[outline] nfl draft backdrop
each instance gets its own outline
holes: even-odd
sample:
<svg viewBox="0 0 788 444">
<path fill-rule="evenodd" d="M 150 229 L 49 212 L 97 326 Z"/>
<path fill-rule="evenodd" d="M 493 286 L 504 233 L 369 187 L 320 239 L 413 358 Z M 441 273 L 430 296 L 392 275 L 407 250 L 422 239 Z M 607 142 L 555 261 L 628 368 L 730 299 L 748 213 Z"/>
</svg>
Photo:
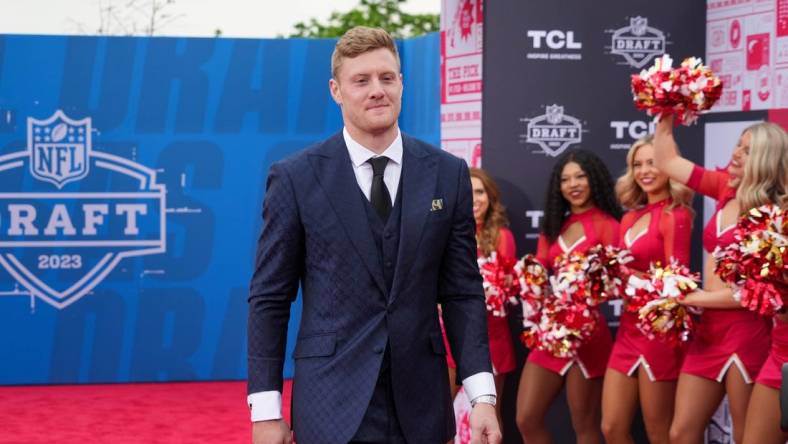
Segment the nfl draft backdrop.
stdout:
<svg viewBox="0 0 788 444">
<path fill-rule="evenodd" d="M 0 363 L 0 384 L 25 384 L 236 379 L 246 378 L 246 300 L 268 167 L 273 162 L 341 129 L 341 116 L 328 91 L 329 63 L 335 40 L 289 40 L 0 36 Z M 400 42 L 405 84 L 401 124 L 402 130 L 437 145 L 439 130 L 438 34 Z M 289 335 L 296 336 L 300 309 L 296 305 Z M 285 374 L 292 377 L 292 361 L 286 362 Z"/>
<path fill-rule="evenodd" d="M 653 128 L 651 118 L 633 107 L 629 76 L 652 64 L 656 57 L 666 52 L 678 60 L 688 56 L 702 56 L 704 52 L 704 32 L 705 4 L 678 0 L 662 2 L 620 0 L 606 3 L 603 9 L 596 3 L 577 0 L 557 3 L 504 1 L 486 5 L 484 69 L 483 163 L 501 183 L 520 253 L 534 252 L 541 221 L 545 188 L 556 158 L 566 151 L 580 148 L 594 152 L 604 159 L 613 175 L 617 176 L 624 171 L 626 151 L 633 141 L 650 133 Z M 697 126 L 680 132 L 687 157 L 702 162 L 702 126 Z"/>
<path fill-rule="evenodd" d="M 544 198 L 551 171 L 558 157 L 565 152 L 581 148 L 595 152 L 605 161 L 614 178 L 624 172 L 626 151 L 633 141 L 653 131 L 651 118 L 633 107 L 629 76 L 649 66 L 659 54 L 668 53 L 679 62 L 687 56 L 704 56 L 706 5 L 702 2 L 671 0 L 660 2 L 617 0 L 603 3 L 572 0 L 558 2 L 524 2 L 507 0 L 485 3 L 483 65 L 482 164 L 496 179 L 501 189 L 503 202 L 507 207 L 519 254 L 534 253 L 543 214 Z M 699 125 L 678 132 L 677 136 L 686 156 L 697 162 L 703 162 L 703 126 Z M 574 440 L 565 423 L 568 418 L 566 406 L 557 403 L 550 415 L 550 427 L 559 442 Z M 700 269 L 700 230 L 702 223 L 698 219 L 694 229 L 693 269 Z M 617 327 L 621 304 L 611 304 L 605 312 L 612 326 Z M 507 437 L 517 433 L 513 426 L 510 412 L 504 419 Z M 516 381 L 509 377 L 507 393 L 516 393 Z M 513 332 L 519 332 L 519 320 L 512 319 Z M 519 354 L 527 351 L 520 346 Z"/>
</svg>

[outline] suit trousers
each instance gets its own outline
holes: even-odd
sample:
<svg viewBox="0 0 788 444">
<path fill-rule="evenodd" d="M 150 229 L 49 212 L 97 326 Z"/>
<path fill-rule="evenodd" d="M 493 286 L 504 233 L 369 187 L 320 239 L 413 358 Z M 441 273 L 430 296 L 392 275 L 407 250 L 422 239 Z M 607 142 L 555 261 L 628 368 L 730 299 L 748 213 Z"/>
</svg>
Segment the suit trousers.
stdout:
<svg viewBox="0 0 788 444">
<path fill-rule="evenodd" d="M 371 400 L 360 425 L 350 443 L 355 444 L 405 444 L 406 440 L 401 429 L 395 408 L 393 390 L 391 381 L 390 350 L 387 344 L 378 378 Z"/>
</svg>

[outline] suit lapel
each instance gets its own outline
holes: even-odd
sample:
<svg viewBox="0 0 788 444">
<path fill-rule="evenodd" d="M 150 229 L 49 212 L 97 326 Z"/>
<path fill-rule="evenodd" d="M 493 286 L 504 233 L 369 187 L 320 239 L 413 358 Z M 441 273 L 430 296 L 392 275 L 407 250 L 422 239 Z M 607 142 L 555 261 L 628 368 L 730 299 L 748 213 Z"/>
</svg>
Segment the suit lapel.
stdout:
<svg viewBox="0 0 788 444">
<path fill-rule="evenodd" d="M 401 185 L 401 219 L 400 238 L 397 261 L 392 288 L 392 300 L 397 294 L 415 260 L 418 248 L 434 196 L 437 180 L 437 157 L 424 149 L 414 140 L 407 136 L 403 135 L 403 159 Z"/>
<path fill-rule="evenodd" d="M 341 132 L 326 141 L 322 148 L 310 156 L 311 163 L 331 205 L 344 228 L 345 232 L 378 286 L 387 298 L 388 294 L 383 277 L 379 256 L 371 231 L 368 227 L 368 220 L 359 191 L 359 186 L 352 168 L 352 164 Z M 338 272 L 353 272 L 351 270 Z"/>
</svg>

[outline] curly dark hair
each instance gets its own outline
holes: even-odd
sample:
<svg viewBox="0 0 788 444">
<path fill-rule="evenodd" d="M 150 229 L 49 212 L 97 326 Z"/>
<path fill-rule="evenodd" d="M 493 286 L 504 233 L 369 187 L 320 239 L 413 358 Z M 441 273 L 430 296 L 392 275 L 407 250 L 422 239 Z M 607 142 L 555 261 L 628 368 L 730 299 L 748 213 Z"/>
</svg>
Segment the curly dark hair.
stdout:
<svg viewBox="0 0 788 444">
<path fill-rule="evenodd" d="M 563 224 L 568 215 L 570 208 L 569 204 L 561 193 L 561 174 L 566 164 L 570 162 L 576 162 L 587 175 L 591 191 L 591 200 L 596 207 L 617 220 L 621 220 L 622 212 L 614 191 L 614 184 L 611 174 L 600 158 L 593 153 L 582 149 L 578 149 L 564 154 L 559 158 L 552 171 L 545 199 L 544 216 L 541 231 L 551 243 L 556 240 L 560 233 Z"/>
</svg>

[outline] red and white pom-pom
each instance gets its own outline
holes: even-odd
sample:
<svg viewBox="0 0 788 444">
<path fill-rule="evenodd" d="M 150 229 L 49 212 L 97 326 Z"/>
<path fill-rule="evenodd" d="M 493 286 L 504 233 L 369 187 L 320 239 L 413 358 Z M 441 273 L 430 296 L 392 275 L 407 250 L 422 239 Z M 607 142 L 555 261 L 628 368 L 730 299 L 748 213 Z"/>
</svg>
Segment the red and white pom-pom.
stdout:
<svg viewBox="0 0 788 444">
<path fill-rule="evenodd" d="M 493 316 L 504 317 L 507 315 L 507 305 L 513 305 L 518 303 L 519 291 L 519 283 L 515 280 L 514 269 L 515 259 L 506 257 L 499 257 L 495 251 L 488 257 L 482 257 L 478 258 L 478 263 L 481 275 L 482 275 L 487 309 Z"/>
<path fill-rule="evenodd" d="M 548 272 L 541 262 L 531 253 L 522 257 L 514 266 L 514 272 L 519 284 L 519 296 L 523 312 L 524 327 L 530 328 L 540 313 L 543 302 L 548 292 Z"/>
<path fill-rule="evenodd" d="M 715 272 L 723 281 L 732 285 L 734 289 L 734 296 L 745 308 L 763 315 L 772 315 L 783 310 L 785 306 L 784 296 L 788 293 L 788 215 L 786 211 L 774 205 L 766 205 L 752 209 L 740 219 L 734 231 L 735 241 L 724 248 L 717 248 L 713 253 L 715 261 Z"/>
<path fill-rule="evenodd" d="M 638 314 L 640 309 L 657 296 L 653 286 L 650 281 L 633 274 L 629 277 L 625 291 L 625 302 L 624 309 L 628 312 Z"/>
<path fill-rule="evenodd" d="M 565 303 L 559 299 L 551 298 L 545 301 L 538 324 L 533 328 L 522 331 L 521 339 L 527 347 L 546 351 L 557 357 L 568 358 L 576 356 L 579 349 L 594 333 L 599 315 L 598 311 L 582 303 Z"/>
<path fill-rule="evenodd" d="M 623 298 L 624 284 L 630 272 L 626 265 L 634 259 L 628 250 L 601 244 L 589 249 L 586 254 L 588 265 L 586 274 L 591 290 L 589 297 L 592 304 L 597 305 L 610 300 Z"/>
<path fill-rule="evenodd" d="M 709 68 L 702 64 L 701 59 L 693 57 L 685 59 L 677 69 L 672 67 L 673 62 L 669 55 L 666 54 L 655 60 L 655 64 L 651 67 L 631 76 L 631 85 L 634 103 L 638 109 L 646 110 L 648 115 L 660 118 L 671 114 L 675 115 L 676 124 L 690 125 L 696 121 L 700 113 L 711 108 L 721 95 L 723 86 L 721 80 L 711 72 Z"/>
<path fill-rule="evenodd" d="M 623 294 L 623 284 L 629 272 L 625 264 L 632 260 L 631 254 L 626 250 L 610 246 L 597 245 L 591 248 L 584 253 L 573 253 L 563 258 L 557 265 L 556 275 L 551 278 L 552 292 L 564 301 L 582 301 L 590 306 L 597 306 L 607 301 L 621 298 Z"/>
<path fill-rule="evenodd" d="M 556 275 L 549 278 L 551 297 L 540 300 L 542 308 L 538 317 L 528 316 L 524 305 L 524 330 L 520 338 L 527 347 L 546 351 L 558 357 L 569 357 L 576 356 L 578 349 L 593 335 L 600 315 L 596 307 L 606 301 L 620 297 L 623 280 L 628 273 L 625 264 L 631 260 L 631 256 L 627 251 L 607 246 L 598 245 L 590 249 L 585 253 L 574 253 L 556 260 Z M 537 283 L 544 285 L 542 272 L 539 270 Z M 543 293 L 548 290 L 543 287 L 539 289 Z M 526 286 L 521 283 L 521 291 Z"/>
<path fill-rule="evenodd" d="M 696 323 L 696 314 L 692 312 L 690 307 L 680 304 L 677 298 L 662 298 L 652 300 L 640 309 L 641 318 L 639 318 L 638 328 L 650 339 L 656 338 L 673 346 L 680 347 L 692 339 Z"/>
<path fill-rule="evenodd" d="M 531 319 L 524 319 L 523 323 L 524 327 L 520 335 L 520 339 L 523 345 L 528 348 L 534 350 L 538 348 L 540 333 L 539 324 L 541 317 L 541 310 L 539 315 Z"/>
<path fill-rule="evenodd" d="M 637 328 L 650 339 L 658 339 L 675 346 L 680 346 L 691 339 L 696 321 L 693 317 L 699 313 L 691 308 L 683 305 L 679 302 L 687 295 L 698 288 L 699 276 L 673 259 L 668 265 L 663 267 L 658 264 L 651 264 L 648 276 L 644 279 L 633 275 L 629 280 L 626 292 L 628 298 L 626 311 L 638 313 Z"/>
</svg>

